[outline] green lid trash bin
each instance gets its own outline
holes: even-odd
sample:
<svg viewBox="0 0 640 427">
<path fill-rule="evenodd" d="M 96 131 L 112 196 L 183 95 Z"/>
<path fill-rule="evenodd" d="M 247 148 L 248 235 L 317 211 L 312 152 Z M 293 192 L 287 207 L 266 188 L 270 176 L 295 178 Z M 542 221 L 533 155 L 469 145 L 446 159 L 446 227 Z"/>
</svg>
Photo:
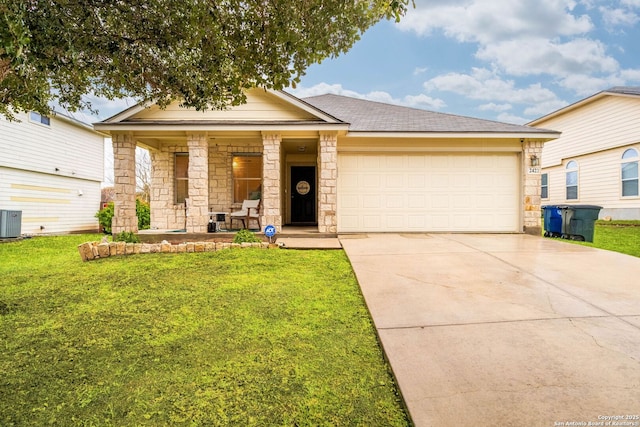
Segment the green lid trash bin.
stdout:
<svg viewBox="0 0 640 427">
<path fill-rule="evenodd" d="M 562 238 L 589 242 L 593 242 L 595 222 L 598 218 L 599 213 L 602 207 L 593 205 L 565 205 L 561 207 L 562 211 Z"/>
</svg>

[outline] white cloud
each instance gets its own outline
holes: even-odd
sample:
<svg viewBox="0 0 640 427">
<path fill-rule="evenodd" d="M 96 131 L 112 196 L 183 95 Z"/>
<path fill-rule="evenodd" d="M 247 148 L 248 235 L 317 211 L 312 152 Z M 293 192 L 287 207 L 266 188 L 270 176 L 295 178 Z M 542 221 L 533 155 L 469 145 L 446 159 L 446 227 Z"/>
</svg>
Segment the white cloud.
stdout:
<svg viewBox="0 0 640 427">
<path fill-rule="evenodd" d="M 494 72 L 483 68 L 474 68 L 471 74 L 451 73 L 433 78 L 424 83 L 424 87 L 429 91 L 435 90 L 452 92 L 476 100 L 531 104 L 543 102 L 549 102 L 557 99 L 554 93 L 538 84 L 532 84 L 525 88 L 516 88 L 514 80 L 504 80 Z"/>
<path fill-rule="evenodd" d="M 413 95 L 408 95 L 402 98 L 395 98 L 387 92 L 381 91 L 373 91 L 363 94 L 343 88 L 341 84 L 328 84 L 323 82 L 308 88 L 307 87 L 299 86 L 295 89 L 289 91 L 297 97 L 302 98 L 327 94 L 333 94 L 386 103 L 417 108 L 440 110 L 446 106 L 445 102 L 440 99 L 430 97 L 425 94 Z"/>
<path fill-rule="evenodd" d="M 512 109 L 514 107 L 510 104 L 501 104 L 489 103 L 487 104 L 483 104 L 478 107 L 480 111 L 487 111 L 502 112 L 507 111 Z"/>
<path fill-rule="evenodd" d="M 448 91 L 474 100 L 489 101 L 478 108 L 482 111 L 491 111 L 502 112 L 498 116 L 498 120 L 513 123 L 524 123 L 530 121 L 506 112 L 512 110 L 514 104 L 525 106 L 524 114 L 533 117 L 539 116 L 565 106 L 566 102 L 560 99 L 550 90 L 545 88 L 540 84 L 532 84 L 524 88 L 518 88 L 514 80 L 504 80 L 495 71 L 479 68 L 474 68 L 471 74 L 452 73 L 432 78 L 423 84 L 427 91 Z"/>
<path fill-rule="evenodd" d="M 547 74 L 557 76 L 565 76 L 575 73 L 612 73 L 618 71 L 619 65 L 615 59 L 606 54 L 606 46 L 598 41 L 580 38 L 563 43 L 541 38 L 514 40 L 491 44 L 480 48 L 476 55 L 480 59 L 490 62 L 511 75 L 528 75 Z"/>
<path fill-rule="evenodd" d="M 584 34 L 594 27 L 588 15 L 577 16 L 572 13 L 576 4 L 574 0 L 468 0 L 446 1 L 423 1 L 417 0 L 415 9 L 411 8 L 398 25 L 401 29 L 414 32 L 420 35 L 428 35 L 435 31 L 441 31 L 448 36 L 462 42 L 477 42 L 483 44 L 523 37 L 550 37 Z"/>
<path fill-rule="evenodd" d="M 428 67 L 418 67 L 414 69 L 413 74 L 415 76 L 425 73 L 427 70 L 428 72 Z"/>
<path fill-rule="evenodd" d="M 501 122 L 521 125 L 530 122 L 531 120 L 518 116 L 512 114 L 504 113 L 503 113 L 498 115 L 497 120 Z"/>
<path fill-rule="evenodd" d="M 620 26 L 632 26 L 638 22 L 640 18 L 637 14 L 627 9 L 617 8 L 600 7 L 599 9 L 603 20 L 607 28 L 614 28 Z M 640 4 L 640 0 L 638 3 Z"/>
</svg>

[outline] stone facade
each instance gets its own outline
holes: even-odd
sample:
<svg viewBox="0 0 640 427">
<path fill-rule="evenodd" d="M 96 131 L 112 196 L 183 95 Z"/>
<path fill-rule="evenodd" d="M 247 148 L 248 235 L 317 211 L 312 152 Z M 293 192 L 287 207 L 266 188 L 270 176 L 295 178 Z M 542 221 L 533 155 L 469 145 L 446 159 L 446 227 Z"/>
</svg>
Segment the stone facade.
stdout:
<svg viewBox="0 0 640 427">
<path fill-rule="evenodd" d="M 523 223 L 524 227 L 523 231 L 528 234 L 541 235 L 541 154 L 544 143 L 539 141 L 525 141 L 523 144 L 522 172 L 523 170 Z M 532 155 L 538 159 L 538 166 L 531 166 Z"/>
<path fill-rule="evenodd" d="M 277 231 L 281 231 L 282 227 L 281 192 L 281 164 L 282 160 L 281 147 L 281 135 L 278 133 L 263 133 L 263 174 L 262 197 L 262 206 L 261 210 L 262 216 L 261 223 L 264 225 L 274 225 Z"/>
<path fill-rule="evenodd" d="M 319 142 L 318 159 L 319 176 L 318 183 L 318 231 L 321 233 L 337 233 L 337 167 L 337 133 L 321 133 Z"/>
<path fill-rule="evenodd" d="M 150 203 L 151 217 L 151 227 L 155 229 L 181 229 L 186 228 L 186 212 L 184 203 L 176 204 L 174 172 L 175 168 L 175 154 L 188 152 L 188 145 L 170 145 L 164 147 L 160 150 L 150 150 L 150 154 L 152 166 L 151 171 L 151 199 Z"/>
<path fill-rule="evenodd" d="M 136 142 L 131 133 L 114 133 L 112 136 L 112 141 L 114 157 L 114 174 L 115 180 L 114 187 L 115 191 L 114 204 L 114 214 L 112 222 L 112 233 L 115 234 L 125 231 L 138 232 L 138 221 L 136 213 L 136 169 L 135 158 Z"/>
<path fill-rule="evenodd" d="M 206 232 L 208 223 L 209 201 L 208 144 L 207 134 L 201 133 L 188 134 L 187 143 L 189 151 L 188 182 L 188 192 L 189 196 L 186 210 L 187 214 L 186 231 L 195 233 Z"/>
</svg>

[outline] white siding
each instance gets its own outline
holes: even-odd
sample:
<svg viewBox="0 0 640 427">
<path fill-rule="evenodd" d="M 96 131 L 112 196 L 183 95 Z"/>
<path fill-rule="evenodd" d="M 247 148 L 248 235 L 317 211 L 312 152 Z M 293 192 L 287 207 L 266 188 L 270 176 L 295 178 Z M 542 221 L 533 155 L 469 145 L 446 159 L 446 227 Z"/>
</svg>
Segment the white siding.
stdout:
<svg viewBox="0 0 640 427">
<path fill-rule="evenodd" d="M 631 218 L 640 219 L 637 214 L 640 210 L 640 197 L 621 197 L 621 158 L 624 151 L 630 147 L 640 151 L 640 97 L 606 96 L 547 120 L 536 122 L 536 126 L 562 131 L 562 135 L 559 139 L 545 143 L 542 155 L 543 173 L 547 173 L 549 178 L 549 198 L 542 200 L 542 204 L 589 204 L 603 206 L 601 217 L 607 215 L 615 218 Z M 577 200 L 566 200 L 565 185 L 566 164 L 573 159 L 579 164 L 579 184 Z"/>
<path fill-rule="evenodd" d="M 155 105 L 136 114 L 126 121 L 145 120 L 196 120 L 247 121 L 263 120 L 268 121 L 299 120 L 318 120 L 313 115 L 279 99 L 265 91 L 258 89 L 247 91 L 247 103 L 231 107 L 226 110 L 210 110 L 198 112 L 191 108 L 182 108 L 177 101 L 162 109 Z"/>
<path fill-rule="evenodd" d="M 30 122 L 27 114 L 19 114 L 20 122 L 10 122 L 0 115 L 0 210 L 22 210 L 21 234 L 53 233 L 98 230 L 98 224 L 95 214 L 100 209 L 100 186 L 104 173 L 104 137 L 85 126 L 77 125 L 61 118 L 51 117 L 50 126 Z"/>
<path fill-rule="evenodd" d="M 640 97 L 606 96 L 576 109 L 541 122 L 536 122 L 536 126 L 563 132 L 560 138 L 545 143 L 542 155 L 542 168 L 548 167 L 560 164 L 562 160 L 586 154 L 640 142 Z"/>
<path fill-rule="evenodd" d="M 21 234 L 55 233 L 81 231 L 97 231 L 99 227 L 95 214 L 100 208 L 100 182 L 57 176 L 0 167 L 0 209 L 22 211 L 22 221 Z"/>
<path fill-rule="evenodd" d="M 17 116 L 22 122 L 10 122 L 0 115 L 0 166 L 75 178 L 86 179 L 102 182 L 104 174 L 104 138 L 99 134 L 87 128 L 74 125 L 66 121 L 52 117 L 50 126 L 30 122 L 27 114 L 21 114 Z"/>
</svg>

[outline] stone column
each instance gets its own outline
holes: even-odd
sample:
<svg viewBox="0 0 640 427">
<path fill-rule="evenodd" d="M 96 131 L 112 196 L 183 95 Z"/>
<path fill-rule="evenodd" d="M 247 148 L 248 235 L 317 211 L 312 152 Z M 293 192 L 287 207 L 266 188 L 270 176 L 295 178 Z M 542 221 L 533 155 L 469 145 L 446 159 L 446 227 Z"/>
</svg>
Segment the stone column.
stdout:
<svg viewBox="0 0 640 427">
<path fill-rule="evenodd" d="M 136 211 L 136 171 L 135 156 L 136 144 L 132 133 L 113 133 L 112 138 L 114 161 L 114 214 L 112 222 L 112 234 L 115 235 L 124 231 L 138 233 L 138 221 Z"/>
<path fill-rule="evenodd" d="M 332 132 L 330 133 L 320 133 L 318 156 L 319 179 L 318 186 L 318 231 L 321 233 L 337 233 L 337 133 Z"/>
<path fill-rule="evenodd" d="M 188 198 L 189 200 L 187 210 L 187 232 L 196 233 L 203 233 L 207 232 L 209 204 L 208 189 L 208 137 L 206 133 L 191 133 L 187 135 L 187 143 L 189 152 L 188 181 Z"/>
<path fill-rule="evenodd" d="M 528 234 L 536 235 L 540 235 L 541 231 L 541 155 L 544 142 L 527 140 L 523 142 L 523 157 L 522 161 L 524 197 L 523 198 L 523 231 Z M 536 156 L 538 160 L 538 166 L 531 166 L 531 156 Z"/>
<path fill-rule="evenodd" d="M 275 226 L 277 231 L 281 231 L 282 227 L 281 196 L 281 135 L 278 133 L 263 133 L 263 171 L 261 219 L 262 226 L 271 225 Z"/>
</svg>

